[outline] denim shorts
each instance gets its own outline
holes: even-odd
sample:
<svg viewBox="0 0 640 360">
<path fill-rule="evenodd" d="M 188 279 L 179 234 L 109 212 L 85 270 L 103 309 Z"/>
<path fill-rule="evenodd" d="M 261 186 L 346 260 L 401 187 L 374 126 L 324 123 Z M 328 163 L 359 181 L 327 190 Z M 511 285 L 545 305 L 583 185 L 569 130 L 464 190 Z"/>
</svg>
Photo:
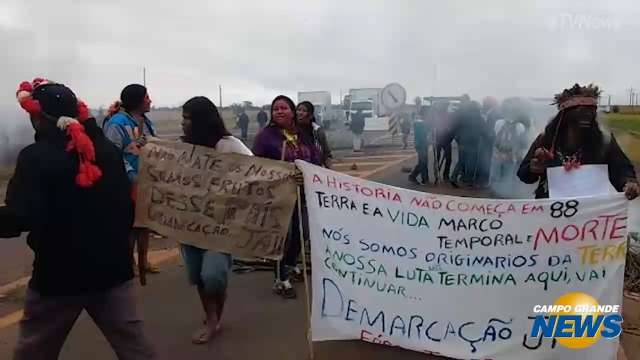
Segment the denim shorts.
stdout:
<svg viewBox="0 0 640 360">
<path fill-rule="evenodd" d="M 229 272 L 232 265 L 232 259 L 231 255 L 214 251 L 201 249 L 197 247 L 185 244 L 180 244 L 181 253 L 184 260 L 189 282 L 204 289 L 206 294 L 222 296 L 226 291 L 228 280 Z"/>
</svg>

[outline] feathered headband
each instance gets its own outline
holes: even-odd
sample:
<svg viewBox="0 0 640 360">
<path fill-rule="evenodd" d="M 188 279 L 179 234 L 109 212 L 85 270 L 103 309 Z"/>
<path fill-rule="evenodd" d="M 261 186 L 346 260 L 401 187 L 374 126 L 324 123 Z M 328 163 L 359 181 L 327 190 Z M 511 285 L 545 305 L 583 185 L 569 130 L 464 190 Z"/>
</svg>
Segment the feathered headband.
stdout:
<svg viewBox="0 0 640 360">
<path fill-rule="evenodd" d="M 563 110 L 578 106 L 597 106 L 601 91 L 598 86 L 591 84 L 587 86 L 581 86 L 577 83 L 573 87 L 564 90 L 560 93 L 555 95 L 553 105 L 556 105 L 560 111 L 559 118 L 551 144 L 550 150 L 546 151 L 544 155 L 546 159 L 553 159 L 555 156 L 555 151 L 556 143 L 560 128 L 563 124 L 565 112 Z M 572 163 L 568 167 L 565 163 L 565 168 L 567 171 L 578 166 Z"/>
<path fill-rule="evenodd" d="M 583 87 L 576 83 L 572 88 L 566 89 L 561 93 L 554 96 L 554 105 L 557 105 L 559 110 L 563 110 L 577 106 L 597 106 L 599 97 L 601 93 L 600 89 L 592 84 Z"/>
<path fill-rule="evenodd" d="M 102 172 L 99 167 L 95 164 L 95 151 L 94 144 L 88 136 L 82 123 L 90 117 L 87 105 L 82 100 L 77 100 L 77 113 L 76 118 L 62 116 L 56 121 L 56 126 L 66 133 L 70 137 L 66 147 L 66 151 L 77 151 L 79 158 L 79 166 L 75 181 L 77 185 L 86 188 L 90 187 L 102 176 Z M 30 82 L 25 81 L 20 84 L 16 93 L 17 100 L 22 108 L 28 113 L 33 116 L 37 116 L 48 115 L 43 110 L 39 101 L 33 98 L 33 93 L 37 87 L 48 84 L 54 84 L 56 83 L 42 78 L 37 78 Z"/>
</svg>

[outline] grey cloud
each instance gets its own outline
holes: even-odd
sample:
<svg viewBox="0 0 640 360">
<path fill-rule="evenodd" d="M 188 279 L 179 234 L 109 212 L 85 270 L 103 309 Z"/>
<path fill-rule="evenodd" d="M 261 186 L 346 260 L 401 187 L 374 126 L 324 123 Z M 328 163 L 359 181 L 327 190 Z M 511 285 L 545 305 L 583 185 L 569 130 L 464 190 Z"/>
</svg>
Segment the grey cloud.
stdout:
<svg viewBox="0 0 640 360">
<path fill-rule="evenodd" d="M 434 64 L 437 68 L 437 94 L 458 94 L 466 92 L 477 98 L 489 94 L 502 97 L 512 95 L 548 96 L 574 82 L 597 82 L 622 102 L 625 98 L 625 89 L 633 85 L 640 86 L 640 79 L 631 71 L 640 51 L 635 44 L 639 28 L 633 20 L 640 14 L 631 0 L 610 2 L 574 0 L 561 3 L 549 0 L 532 2 L 500 1 L 356 1 L 191 1 L 182 3 L 173 1 L 62 1 L 53 3 L 17 2 L 20 28 L 0 25 L 0 42 L 7 51 L 0 63 L 0 73 L 5 89 L 0 92 L 0 105 L 14 105 L 13 92 L 18 81 L 42 74 L 69 84 L 93 106 L 106 106 L 128 82 L 141 82 L 142 66 L 147 66 L 150 92 L 158 105 L 178 105 L 192 95 L 203 94 L 217 100 L 217 85 L 224 85 L 224 102 L 246 100 L 264 104 L 279 92 L 294 95 L 299 90 L 331 90 L 337 99 L 339 91 L 357 87 L 381 86 L 394 80 L 408 88 L 410 98 L 431 93 Z"/>
</svg>

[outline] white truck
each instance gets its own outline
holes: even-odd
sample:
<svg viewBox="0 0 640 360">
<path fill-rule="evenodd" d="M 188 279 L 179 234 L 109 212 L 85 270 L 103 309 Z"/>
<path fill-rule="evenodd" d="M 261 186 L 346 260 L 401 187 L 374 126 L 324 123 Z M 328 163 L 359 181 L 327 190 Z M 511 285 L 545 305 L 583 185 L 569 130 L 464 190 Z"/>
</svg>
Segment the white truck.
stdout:
<svg viewBox="0 0 640 360">
<path fill-rule="evenodd" d="M 305 101 L 311 102 L 314 106 L 316 119 L 320 121 L 320 123 L 325 120 L 330 120 L 328 114 L 330 112 L 331 108 L 332 101 L 331 97 L 331 93 L 327 91 L 306 91 L 302 92 L 298 92 L 298 103 Z"/>
<path fill-rule="evenodd" d="M 349 89 L 349 96 L 350 102 L 348 111 L 350 119 L 359 109 L 365 114 L 365 131 L 389 131 L 389 117 L 382 105 L 380 99 L 381 88 L 358 88 L 358 89 Z"/>
</svg>

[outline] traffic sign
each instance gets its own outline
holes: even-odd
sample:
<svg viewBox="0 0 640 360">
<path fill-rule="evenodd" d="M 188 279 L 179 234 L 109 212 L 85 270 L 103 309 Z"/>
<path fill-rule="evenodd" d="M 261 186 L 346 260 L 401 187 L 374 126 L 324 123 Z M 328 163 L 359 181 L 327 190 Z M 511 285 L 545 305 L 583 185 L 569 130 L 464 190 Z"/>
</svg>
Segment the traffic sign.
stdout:
<svg viewBox="0 0 640 360">
<path fill-rule="evenodd" d="M 405 104 L 406 100 L 406 91 L 400 84 L 396 83 L 391 83 L 383 88 L 380 95 L 382 104 L 386 109 L 390 110 L 394 110 L 400 107 Z"/>
</svg>

